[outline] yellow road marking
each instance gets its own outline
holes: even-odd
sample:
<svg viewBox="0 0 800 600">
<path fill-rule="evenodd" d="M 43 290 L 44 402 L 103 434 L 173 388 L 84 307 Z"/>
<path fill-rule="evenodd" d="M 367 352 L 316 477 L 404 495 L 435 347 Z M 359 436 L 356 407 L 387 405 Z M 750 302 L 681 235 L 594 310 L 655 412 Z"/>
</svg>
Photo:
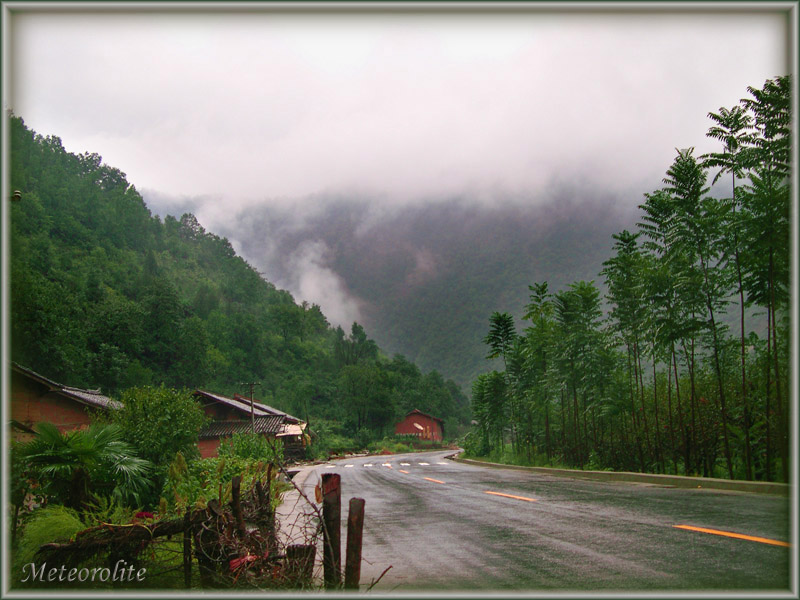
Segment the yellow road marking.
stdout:
<svg viewBox="0 0 800 600">
<path fill-rule="evenodd" d="M 746 535 L 737 533 L 697 527 L 686 525 L 675 525 L 672 527 L 681 529 L 734 538 L 748 540 L 773 545 L 785 547 L 791 547 L 789 543 L 782 541 Z"/>
<path fill-rule="evenodd" d="M 407 474 L 409 474 L 409 471 L 401 469 L 400 468 L 399 472 Z"/>
<path fill-rule="evenodd" d="M 536 502 L 537 500 L 535 499 L 519 496 L 502 493 L 490 491 L 486 491 L 483 493 L 499 496 L 515 499 L 531 502 Z"/>
<path fill-rule="evenodd" d="M 441 484 L 444 484 L 445 482 L 439 480 L 426 477 L 424 477 L 424 479 L 429 481 Z"/>
</svg>

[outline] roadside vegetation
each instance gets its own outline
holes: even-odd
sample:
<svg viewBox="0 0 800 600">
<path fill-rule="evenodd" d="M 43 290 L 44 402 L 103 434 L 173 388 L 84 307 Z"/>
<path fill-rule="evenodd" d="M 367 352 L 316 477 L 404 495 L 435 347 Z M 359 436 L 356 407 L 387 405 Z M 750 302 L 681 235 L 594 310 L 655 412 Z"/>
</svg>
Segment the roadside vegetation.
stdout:
<svg viewBox="0 0 800 600">
<path fill-rule="evenodd" d="M 732 107 L 708 114 L 712 123 L 707 135 L 720 143 L 717 151 L 696 157 L 693 148 L 679 149 L 664 178 L 663 187 L 645 195 L 638 230 L 615 233 L 614 255 L 607 260 L 601 273 L 608 291 L 603 299 L 594 281 L 579 281 L 553 293 L 545 281 L 530 285 L 530 302 L 524 308 L 524 329 L 518 333 L 512 314 L 495 312 L 490 319 L 487 358 L 502 361 L 503 370 L 480 375 L 472 385 L 473 418 L 479 423 L 463 440 L 468 455 L 517 464 L 635 471 L 788 482 L 790 470 L 790 289 L 790 77 L 768 79 L 761 88 L 747 88 L 748 96 Z M 709 183 L 729 182 L 720 197 L 709 196 Z"/>
<path fill-rule="evenodd" d="M 267 487 L 273 513 L 289 485 L 278 477 L 282 456 L 281 446 L 255 434 L 236 434 L 221 445 L 218 457 L 200 459 L 196 446 L 198 429 L 184 428 L 179 425 L 203 423 L 204 415 L 196 401 L 180 403 L 189 393 L 161 387 L 135 389 L 126 393 L 131 409 L 114 414 L 113 422 L 96 422 L 87 429 L 62 432 L 49 423 L 38 424 L 36 436 L 30 442 L 14 444 L 11 449 L 10 498 L 11 538 L 10 551 L 14 587 L 31 587 L 31 565 L 41 565 L 40 549 L 45 545 L 73 543 L 105 528 L 154 527 L 156 523 L 183 518 L 187 511 L 205 509 L 212 501 L 223 507 L 231 501 L 233 477 L 241 477 L 241 490 L 251 490 L 258 480 Z M 75 558 L 75 568 L 105 566 L 121 558 L 150 572 L 146 585 L 152 588 L 184 588 L 183 541 L 177 536 L 129 553 L 118 553 L 113 544 L 90 559 Z M 138 411 L 136 407 L 147 406 L 147 411 Z"/>
</svg>

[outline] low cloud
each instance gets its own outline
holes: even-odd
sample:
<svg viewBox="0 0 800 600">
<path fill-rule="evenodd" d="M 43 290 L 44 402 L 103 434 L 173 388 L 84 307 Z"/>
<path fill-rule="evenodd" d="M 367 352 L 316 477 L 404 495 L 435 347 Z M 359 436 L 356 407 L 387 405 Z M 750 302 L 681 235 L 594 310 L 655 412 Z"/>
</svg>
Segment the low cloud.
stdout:
<svg viewBox="0 0 800 600">
<path fill-rule="evenodd" d="M 308 241 L 290 254 L 286 260 L 287 270 L 290 275 L 287 279 L 277 281 L 276 284 L 287 289 L 297 297 L 320 306 L 331 324 L 341 326 L 346 329 L 355 321 L 359 321 L 361 317 L 359 303 L 348 291 L 344 280 L 327 265 L 328 256 L 330 252 L 325 243 L 320 241 Z"/>
</svg>

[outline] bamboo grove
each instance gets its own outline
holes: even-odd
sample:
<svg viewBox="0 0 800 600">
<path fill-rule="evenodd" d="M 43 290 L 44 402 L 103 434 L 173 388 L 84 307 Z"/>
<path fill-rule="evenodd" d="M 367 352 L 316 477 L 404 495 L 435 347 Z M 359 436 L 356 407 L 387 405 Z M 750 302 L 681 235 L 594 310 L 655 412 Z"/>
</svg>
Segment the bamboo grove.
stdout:
<svg viewBox="0 0 800 600">
<path fill-rule="evenodd" d="M 524 329 L 518 334 L 512 314 L 495 312 L 490 319 L 487 356 L 505 369 L 480 375 L 472 385 L 473 429 L 465 441 L 467 452 L 509 462 L 762 480 L 789 481 L 790 362 L 789 357 L 790 311 L 790 76 L 768 79 L 761 89 L 748 87 L 748 96 L 735 106 L 707 114 L 712 123 L 706 135 L 720 143 L 716 152 L 696 156 L 693 148 L 679 150 L 659 189 L 644 195 L 637 231 L 614 234 L 613 256 L 604 263 L 605 299 L 594 282 L 579 281 L 553 294 L 545 281 L 530 286 L 530 300 L 523 312 Z"/>
</svg>

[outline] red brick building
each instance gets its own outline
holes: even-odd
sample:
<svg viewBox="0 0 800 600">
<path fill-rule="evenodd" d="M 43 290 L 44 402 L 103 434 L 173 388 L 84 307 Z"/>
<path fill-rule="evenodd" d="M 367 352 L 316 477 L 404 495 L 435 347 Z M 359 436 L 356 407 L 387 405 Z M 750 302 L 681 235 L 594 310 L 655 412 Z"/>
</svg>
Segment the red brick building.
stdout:
<svg viewBox="0 0 800 600">
<path fill-rule="evenodd" d="M 32 438 L 34 425 L 41 422 L 53 423 L 62 431 L 74 430 L 90 425 L 90 411 L 104 411 L 121 408 L 121 404 L 104 395 L 98 390 L 88 390 L 67 386 L 51 380 L 33 371 L 15 363 L 11 363 L 10 417 L 12 430 L 12 438 L 19 441 L 26 441 Z"/>
<path fill-rule="evenodd" d="M 444 429 L 444 421 L 436 417 L 423 413 L 415 408 L 405 416 L 403 421 L 396 426 L 395 431 L 396 435 L 412 435 L 417 437 L 422 440 L 439 441 L 443 441 Z"/>
</svg>

